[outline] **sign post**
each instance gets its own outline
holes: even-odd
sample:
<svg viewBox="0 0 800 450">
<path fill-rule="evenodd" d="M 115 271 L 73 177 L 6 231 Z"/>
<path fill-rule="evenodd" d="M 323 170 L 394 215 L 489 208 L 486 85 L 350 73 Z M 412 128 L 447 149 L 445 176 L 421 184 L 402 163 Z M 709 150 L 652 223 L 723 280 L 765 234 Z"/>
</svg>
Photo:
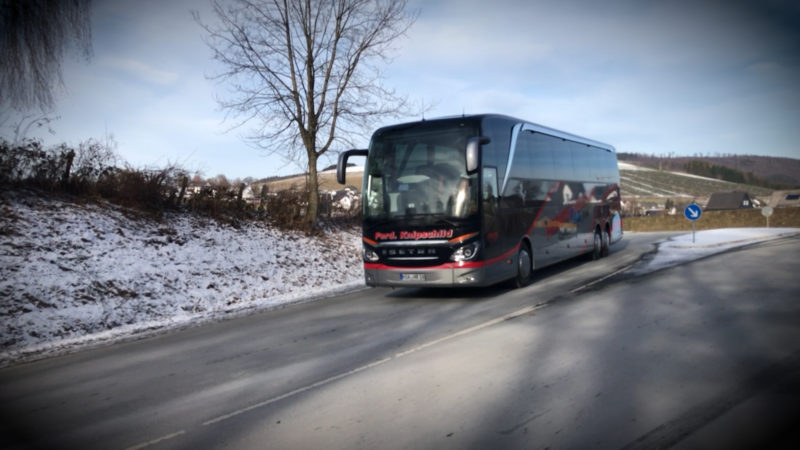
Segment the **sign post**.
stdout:
<svg viewBox="0 0 800 450">
<path fill-rule="evenodd" d="M 684 212 L 685 217 L 691 222 L 692 226 L 693 238 L 692 242 L 695 243 L 695 221 L 699 219 L 702 214 L 702 210 L 699 205 L 692 203 L 694 204 L 687 205 Z"/>
<path fill-rule="evenodd" d="M 770 226 L 770 217 L 773 213 L 773 208 L 769 206 L 765 206 L 767 207 L 762 208 L 761 212 L 764 217 L 766 218 L 766 225 L 768 229 Z"/>
</svg>

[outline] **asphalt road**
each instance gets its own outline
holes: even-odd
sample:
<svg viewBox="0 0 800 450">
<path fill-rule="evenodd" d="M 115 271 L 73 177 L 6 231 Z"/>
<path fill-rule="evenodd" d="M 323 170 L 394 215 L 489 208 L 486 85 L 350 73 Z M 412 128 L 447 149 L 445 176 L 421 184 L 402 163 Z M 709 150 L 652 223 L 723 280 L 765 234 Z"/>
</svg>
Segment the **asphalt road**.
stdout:
<svg viewBox="0 0 800 450">
<path fill-rule="evenodd" d="M 623 269 L 635 263 L 663 234 L 635 234 L 613 248 L 611 256 L 598 262 L 572 261 L 537 273 L 534 284 L 523 289 L 492 288 L 454 291 L 369 289 L 340 297 L 195 328 L 163 336 L 83 352 L 0 370 L 0 444 L 5 448 L 477 448 L 643 448 L 774 447 L 797 448 L 800 397 L 800 239 L 793 237 L 753 246 L 640 277 L 628 277 Z"/>
</svg>

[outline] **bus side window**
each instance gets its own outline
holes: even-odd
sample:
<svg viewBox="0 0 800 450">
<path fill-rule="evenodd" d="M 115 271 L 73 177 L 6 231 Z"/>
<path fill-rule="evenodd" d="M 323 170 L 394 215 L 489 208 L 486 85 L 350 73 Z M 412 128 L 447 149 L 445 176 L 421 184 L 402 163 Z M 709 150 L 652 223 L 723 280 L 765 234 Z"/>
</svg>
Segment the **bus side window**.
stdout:
<svg viewBox="0 0 800 450">
<path fill-rule="evenodd" d="M 496 209 L 498 192 L 497 171 L 496 167 L 484 167 L 482 175 L 483 185 L 482 199 L 484 203 L 484 207 L 489 211 L 493 211 Z"/>
</svg>

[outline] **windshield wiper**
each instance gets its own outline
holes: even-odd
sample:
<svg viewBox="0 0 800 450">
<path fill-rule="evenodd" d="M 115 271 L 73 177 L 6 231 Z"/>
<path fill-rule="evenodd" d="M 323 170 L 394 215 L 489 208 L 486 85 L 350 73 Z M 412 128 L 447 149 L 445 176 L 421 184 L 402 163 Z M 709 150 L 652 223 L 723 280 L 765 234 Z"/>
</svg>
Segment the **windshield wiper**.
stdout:
<svg viewBox="0 0 800 450">
<path fill-rule="evenodd" d="M 455 222 L 454 221 L 443 218 L 438 218 L 437 222 L 444 223 L 454 228 L 460 225 Z"/>
</svg>

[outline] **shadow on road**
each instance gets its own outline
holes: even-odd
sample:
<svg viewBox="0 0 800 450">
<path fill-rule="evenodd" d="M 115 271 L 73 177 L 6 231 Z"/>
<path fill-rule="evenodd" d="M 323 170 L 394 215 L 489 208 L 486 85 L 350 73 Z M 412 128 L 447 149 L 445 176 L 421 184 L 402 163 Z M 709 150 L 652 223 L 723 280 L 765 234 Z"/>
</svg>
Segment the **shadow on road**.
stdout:
<svg viewBox="0 0 800 450">
<path fill-rule="evenodd" d="M 515 289 L 510 281 L 505 281 L 488 287 L 440 288 L 397 288 L 389 291 L 384 297 L 412 301 L 421 301 L 425 302 L 438 301 L 450 301 L 457 300 L 472 301 L 491 300 L 497 297 L 501 297 Z M 577 257 L 535 270 L 530 285 L 535 285 L 541 282 L 561 275 L 574 269 L 590 264 L 597 264 L 588 254 Z M 623 240 L 613 245 L 610 250 L 610 255 L 625 251 L 629 245 L 629 241 Z"/>
<path fill-rule="evenodd" d="M 617 282 L 575 297 L 573 301 L 556 304 L 545 314 L 520 320 L 515 326 L 528 328 L 531 338 L 519 353 L 515 378 L 505 386 L 506 396 L 498 397 L 485 416 L 487 427 L 469 438 L 476 449 L 488 446 L 542 448 L 669 448 L 689 439 L 699 440 L 700 448 L 770 448 L 771 444 L 783 443 L 797 422 L 784 416 L 783 411 L 799 411 L 798 396 L 764 400 L 759 408 L 740 405 L 780 384 L 800 380 L 800 357 L 796 274 L 800 267 L 790 251 L 774 252 L 778 245 L 767 244 L 742 253 L 733 252 L 659 274 L 636 283 Z M 743 410 L 737 422 L 730 418 L 735 410 Z M 797 384 L 782 391 L 799 392 Z"/>
</svg>

